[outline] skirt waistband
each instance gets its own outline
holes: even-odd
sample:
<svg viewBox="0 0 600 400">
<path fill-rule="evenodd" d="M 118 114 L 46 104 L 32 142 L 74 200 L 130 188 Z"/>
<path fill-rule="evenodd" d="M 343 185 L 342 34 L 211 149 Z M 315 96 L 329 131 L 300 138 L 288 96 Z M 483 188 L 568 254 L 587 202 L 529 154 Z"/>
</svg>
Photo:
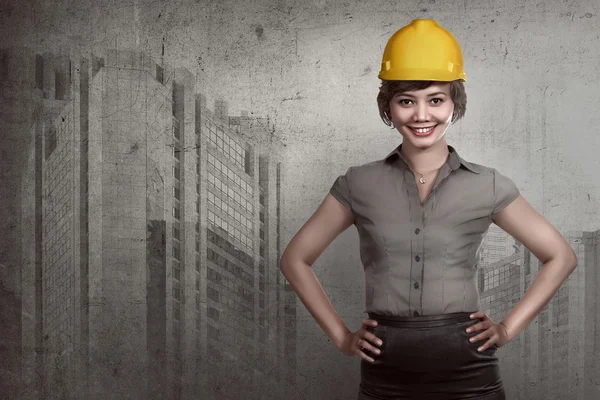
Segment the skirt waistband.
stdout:
<svg viewBox="0 0 600 400">
<path fill-rule="evenodd" d="M 369 312 L 369 318 L 377 321 L 381 325 L 410 328 L 417 328 L 421 327 L 426 328 L 452 325 L 457 323 L 466 322 L 471 320 L 470 315 L 475 312 L 460 312 L 434 315 L 414 316 L 408 316 L 386 315 Z"/>
</svg>

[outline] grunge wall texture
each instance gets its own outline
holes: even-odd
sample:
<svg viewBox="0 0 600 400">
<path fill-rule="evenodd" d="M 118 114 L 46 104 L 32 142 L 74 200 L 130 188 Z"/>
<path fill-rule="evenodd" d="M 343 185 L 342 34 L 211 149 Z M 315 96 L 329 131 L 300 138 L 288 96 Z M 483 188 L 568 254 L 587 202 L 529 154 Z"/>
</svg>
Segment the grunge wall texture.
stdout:
<svg viewBox="0 0 600 400">
<path fill-rule="evenodd" d="M 457 37 L 465 55 L 468 102 L 466 117 L 449 131 L 447 139 L 467 160 L 494 167 L 514 179 L 524 197 L 567 238 L 579 256 L 579 267 L 541 315 L 499 354 L 509 399 L 595 399 L 600 397 L 600 325 L 599 292 L 600 143 L 597 98 L 600 91 L 600 3 L 594 0 L 500 1 L 208 1 L 20 1 L 0 1 L 0 134 L 0 384 L 1 398 L 346 399 L 356 397 L 359 380 L 359 357 L 347 358 L 334 347 L 282 279 L 277 262 L 287 243 L 322 201 L 335 178 L 349 167 L 382 158 L 399 143 L 400 136 L 380 122 L 376 102 L 380 57 L 389 35 L 415 18 L 434 18 Z M 356 231 L 352 228 L 340 235 L 313 267 L 337 311 L 353 331 L 365 317 L 362 268 L 358 254 Z M 532 255 L 501 232 L 489 230 L 498 248 L 484 248 L 483 271 L 507 267 L 521 295 L 540 267 Z M 224 177 L 233 170 L 244 176 L 216 187 L 209 173 L 217 165 Z M 216 209 L 232 218 L 226 228 L 212 228 L 209 222 Z"/>
</svg>

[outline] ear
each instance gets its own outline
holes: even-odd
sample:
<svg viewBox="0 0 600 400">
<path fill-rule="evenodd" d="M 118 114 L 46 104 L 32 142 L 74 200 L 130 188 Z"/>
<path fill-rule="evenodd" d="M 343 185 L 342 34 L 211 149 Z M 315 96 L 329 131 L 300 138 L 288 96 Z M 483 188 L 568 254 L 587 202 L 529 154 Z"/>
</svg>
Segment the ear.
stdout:
<svg viewBox="0 0 600 400">
<path fill-rule="evenodd" d="M 392 119 L 391 114 L 389 110 L 385 110 L 384 113 L 386 118 L 387 118 L 391 125 L 391 129 L 395 129 L 395 125 Z"/>
</svg>

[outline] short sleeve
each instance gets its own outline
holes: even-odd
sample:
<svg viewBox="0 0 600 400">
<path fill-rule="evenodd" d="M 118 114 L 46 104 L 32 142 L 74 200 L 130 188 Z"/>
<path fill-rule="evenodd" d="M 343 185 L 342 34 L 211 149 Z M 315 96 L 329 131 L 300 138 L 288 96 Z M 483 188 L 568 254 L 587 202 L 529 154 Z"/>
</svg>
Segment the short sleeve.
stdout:
<svg viewBox="0 0 600 400">
<path fill-rule="evenodd" d="M 344 175 L 340 175 L 335 181 L 330 189 L 330 193 L 347 208 L 350 209 L 352 208 L 352 200 L 350 187 L 351 181 L 351 173 L 352 167 L 350 167 Z"/>
<path fill-rule="evenodd" d="M 493 186 L 494 190 L 494 204 L 492 214 L 496 214 L 518 197 L 520 193 L 514 182 L 508 177 L 498 172 L 497 170 L 493 169 L 494 178 L 494 182 Z"/>
</svg>

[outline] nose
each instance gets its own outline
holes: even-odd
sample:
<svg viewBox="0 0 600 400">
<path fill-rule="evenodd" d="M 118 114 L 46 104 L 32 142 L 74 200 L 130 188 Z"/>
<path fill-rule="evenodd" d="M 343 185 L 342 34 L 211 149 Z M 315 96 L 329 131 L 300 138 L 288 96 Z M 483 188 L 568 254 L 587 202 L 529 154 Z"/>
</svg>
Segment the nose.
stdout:
<svg viewBox="0 0 600 400">
<path fill-rule="evenodd" d="M 428 107 L 427 104 L 419 103 L 415 109 L 415 116 L 414 114 L 415 121 L 419 122 L 424 121 L 428 121 L 429 115 Z"/>
</svg>

